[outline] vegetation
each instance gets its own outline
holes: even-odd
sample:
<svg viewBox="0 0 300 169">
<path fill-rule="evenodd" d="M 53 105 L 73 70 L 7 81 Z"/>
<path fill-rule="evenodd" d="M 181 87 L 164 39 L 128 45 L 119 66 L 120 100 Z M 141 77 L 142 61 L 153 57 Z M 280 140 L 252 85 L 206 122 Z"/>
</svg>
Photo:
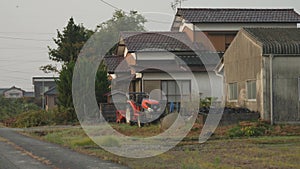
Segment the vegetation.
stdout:
<svg viewBox="0 0 300 169">
<path fill-rule="evenodd" d="M 269 124 L 262 122 L 243 122 L 238 125 L 238 126 L 231 128 L 228 132 L 229 137 L 249 137 L 262 136 L 266 134 L 271 131 L 271 127 Z"/>
<path fill-rule="evenodd" d="M 94 31 L 86 28 L 81 24 L 76 24 L 73 18 L 70 18 L 67 25 L 62 32 L 57 31 L 57 36 L 54 40 L 57 47 L 55 48 L 49 48 L 49 59 L 53 61 L 61 63 L 62 67 L 60 70 L 55 66 L 51 65 L 45 65 L 40 68 L 45 72 L 59 72 L 59 79 L 57 80 L 58 98 L 58 103 L 59 109 L 68 110 L 72 121 L 76 120 L 76 118 L 72 96 L 72 80 L 74 68 L 80 52 L 85 44 L 93 34 L 97 34 L 92 38 L 96 38 L 96 42 L 111 42 L 104 45 L 96 45 L 98 49 L 88 49 L 92 51 L 97 51 L 97 56 L 103 56 L 107 54 L 114 54 L 119 37 L 120 31 L 140 31 L 144 30 L 144 24 L 146 21 L 143 16 L 134 11 L 127 13 L 118 10 L 114 13 L 112 18 L 107 21 L 100 24 L 97 27 Z M 97 102 L 106 102 L 106 98 L 102 95 L 108 92 L 110 83 L 109 85 L 106 67 L 102 61 L 97 71 L 95 81 L 95 91 Z M 111 47 L 111 51 L 100 52 L 110 48 L 106 47 Z"/>
<path fill-rule="evenodd" d="M 40 108 L 35 104 L 30 102 L 25 99 L 11 99 L 0 97 L 0 121 L 6 120 L 7 119 L 12 118 L 18 115 L 23 112 L 31 110 L 37 110 Z"/>
<path fill-rule="evenodd" d="M 274 129 L 270 130 L 271 133 L 267 133 L 268 136 L 230 139 L 227 134 L 232 126 L 226 127 L 219 127 L 212 138 L 207 142 L 203 144 L 199 144 L 197 139 L 201 128 L 191 133 L 179 144 L 174 148 L 158 156 L 144 159 L 132 159 L 116 156 L 102 149 L 89 139 L 81 128 L 57 129 L 49 129 L 45 132 L 39 132 L 35 131 L 30 134 L 43 139 L 66 146 L 87 154 L 92 154 L 106 160 L 109 160 L 123 164 L 135 169 L 150 168 L 192 168 L 204 168 L 211 169 L 220 168 L 224 169 L 239 168 L 297 168 L 300 158 L 300 151 L 298 151 L 300 147 L 300 126 L 274 126 Z M 111 126 L 126 135 L 149 137 L 160 133 L 159 125 L 151 125 L 148 127 L 140 128 L 123 124 L 111 124 Z M 284 135 L 288 131 L 295 131 L 294 136 L 274 136 L 277 135 Z M 111 138 L 107 138 L 106 144 L 119 144 L 117 143 L 110 143 Z M 245 122 L 244 126 L 250 122 Z M 260 122 L 255 122 L 256 126 Z"/>
</svg>

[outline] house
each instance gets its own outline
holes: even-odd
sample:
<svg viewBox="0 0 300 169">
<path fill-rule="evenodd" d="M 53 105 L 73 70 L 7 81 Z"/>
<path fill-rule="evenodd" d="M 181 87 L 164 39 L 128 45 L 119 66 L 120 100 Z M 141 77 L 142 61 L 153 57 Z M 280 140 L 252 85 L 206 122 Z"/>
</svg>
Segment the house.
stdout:
<svg viewBox="0 0 300 169">
<path fill-rule="evenodd" d="M 57 107 L 57 98 L 58 94 L 56 86 L 53 87 L 44 93 L 45 103 L 45 110 L 47 111 L 53 109 Z"/>
<path fill-rule="evenodd" d="M 294 28 L 244 28 L 238 32 L 236 37 L 224 55 L 224 70 L 226 89 L 226 100 L 227 104 L 237 107 L 245 107 L 261 113 L 261 118 L 272 123 L 300 123 L 300 106 L 299 108 L 300 95 L 300 29 Z"/>
<path fill-rule="evenodd" d="M 32 80 L 34 87 L 34 92 L 35 98 L 36 100 L 40 100 L 39 103 L 42 108 L 45 108 L 45 102 L 44 93 L 50 89 L 56 86 L 56 80 L 59 78 L 55 77 L 33 77 Z"/>
<path fill-rule="evenodd" d="M 171 29 L 171 31 L 180 32 L 186 32 L 190 39 L 194 42 L 200 42 L 207 46 L 205 48 L 211 48 L 210 43 L 215 47 L 210 50 L 214 50 L 218 52 L 225 52 L 236 35 L 239 30 L 243 27 L 269 27 L 292 28 L 296 28 L 298 23 L 300 23 L 300 15 L 293 10 L 295 9 L 244 9 L 222 8 L 179 8 L 175 16 Z"/>
<path fill-rule="evenodd" d="M 6 98 L 23 98 L 24 96 L 25 91 L 20 88 L 18 88 L 14 86 L 11 86 L 13 87 L 3 90 L 3 97 Z"/>
<path fill-rule="evenodd" d="M 43 94 L 43 93 L 47 91 L 51 88 L 52 88 L 57 85 L 56 84 L 55 80 L 59 79 L 56 77 L 33 77 L 32 80 L 34 86 L 34 90 L 35 96 L 36 98 L 40 98 Z"/>
<path fill-rule="evenodd" d="M 115 62 L 110 63 L 111 59 L 104 62 L 109 63 L 108 69 L 116 69 L 110 72 L 114 74 L 113 86 L 116 86 L 111 90 L 117 90 L 125 92 L 145 92 L 150 94 L 157 89 L 163 91 L 164 95 L 156 95 L 156 99 L 160 100 L 165 99 L 169 102 L 180 102 L 181 99 L 188 98 L 193 94 L 201 95 L 202 97 L 211 96 L 220 97 L 222 92 L 221 91 L 211 92 L 211 86 L 216 85 L 221 83 L 220 78 L 216 76 L 213 70 L 219 59 L 219 55 L 214 52 L 208 51 L 194 44 L 184 32 L 121 32 L 121 36 L 117 51 L 117 56 L 115 56 Z M 120 63 L 118 67 L 114 66 L 116 63 Z M 104 58 L 105 60 L 114 56 Z"/>
</svg>

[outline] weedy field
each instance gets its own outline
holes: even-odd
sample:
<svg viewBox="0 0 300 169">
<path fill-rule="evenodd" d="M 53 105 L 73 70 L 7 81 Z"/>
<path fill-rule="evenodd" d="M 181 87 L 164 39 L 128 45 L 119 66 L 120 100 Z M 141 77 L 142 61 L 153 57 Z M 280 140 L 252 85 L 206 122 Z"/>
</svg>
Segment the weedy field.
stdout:
<svg viewBox="0 0 300 169">
<path fill-rule="evenodd" d="M 80 152 L 96 156 L 103 159 L 112 161 L 123 164 L 132 168 L 138 169 L 149 168 L 168 168 L 172 169 L 181 168 L 186 169 L 211 168 L 213 169 L 218 168 L 222 169 L 243 168 L 255 169 L 264 168 L 288 168 L 300 168 L 299 164 L 300 158 L 300 126 L 290 126 L 286 125 L 276 126 L 264 126 L 266 127 L 262 136 L 255 136 L 247 135 L 247 133 L 257 133 L 263 131 L 256 123 L 249 127 L 249 122 L 244 128 L 243 125 L 235 126 L 218 127 L 212 138 L 204 144 L 199 144 L 197 140 L 201 130 L 201 126 L 195 124 L 190 133 L 177 146 L 165 153 L 155 157 L 140 159 L 131 159 L 117 156 L 102 149 L 91 140 L 80 127 L 60 128 L 40 130 L 27 130 L 26 134 L 30 135 L 37 138 L 65 146 Z M 124 124 L 111 124 L 111 126 L 123 134 L 131 136 L 144 137 L 152 136 L 162 132 L 159 125 L 152 125 L 139 128 L 136 126 L 131 126 Z M 109 144 L 118 145 L 118 141 L 109 137 L 100 144 Z M 243 131 L 246 135 L 240 135 Z"/>
</svg>

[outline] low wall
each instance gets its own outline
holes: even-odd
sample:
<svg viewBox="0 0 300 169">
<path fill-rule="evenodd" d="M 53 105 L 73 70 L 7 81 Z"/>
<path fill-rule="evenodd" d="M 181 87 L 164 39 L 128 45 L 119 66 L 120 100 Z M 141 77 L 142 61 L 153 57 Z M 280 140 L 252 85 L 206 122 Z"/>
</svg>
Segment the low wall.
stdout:
<svg viewBox="0 0 300 169">
<path fill-rule="evenodd" d="M 222 117 L 220 121 L 219 125 L 223 126 L 230 125 L 239 124 L 239 122 L 244 121 L 255 121 L 259 119 L 260 118 L 260 114 L 255 112 L 249 112 L 247 113 L 223 113 Z M 201 114 L 201 112 L 198 116 L 198 120 L 201 125 L 204 125 L 205 122 L 207 117 L 207 114 Z"/>
</svg>

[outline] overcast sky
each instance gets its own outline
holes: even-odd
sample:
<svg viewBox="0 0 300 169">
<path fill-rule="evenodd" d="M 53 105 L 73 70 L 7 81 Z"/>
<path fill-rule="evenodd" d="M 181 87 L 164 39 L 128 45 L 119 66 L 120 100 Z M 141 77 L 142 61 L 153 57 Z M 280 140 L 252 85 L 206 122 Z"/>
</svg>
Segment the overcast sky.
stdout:
<svg viewBox="0 0 300 169">
<path fill-rule="evenodd" d="M 53 76 L 50 74 L 45 74 L 39 70 L 40 65 L 45 65 L 49 63 L 47 46 L 54 46 L 51 38 L 56 37 L 56 29 L 61 30 L 66 25 L 69 18 L 73 16 L 76 23 L 81 23 L 88 28 L 93 29 L 99 24 L 110 18 L 115 9 L 98 0 L 89 0 L 85 1 L 81 0 L 0 0 L 0 19 L 1 23 L 0 32 L 0 88 L 10 87 L 14 85 L 28 91 L 33 91 L 32 80 L 32 76 Z M 174 0 L 153 0 L 149 1 L 141 0 L 105 0 L 116 7 L 127 11 L 132 10 L 136 10 L 143 14 L 149 21 L 146 25 L 148 30 L 169 30 L 175 13 L 172 9 L 170 4 Z M 300 0 L 205 0 L 188 0 L 183 2 L 182 7 L 228 7 L 232 8 L 236 7 L 249 8 L 293 8 L 300 14 Z"/>
</svg>

